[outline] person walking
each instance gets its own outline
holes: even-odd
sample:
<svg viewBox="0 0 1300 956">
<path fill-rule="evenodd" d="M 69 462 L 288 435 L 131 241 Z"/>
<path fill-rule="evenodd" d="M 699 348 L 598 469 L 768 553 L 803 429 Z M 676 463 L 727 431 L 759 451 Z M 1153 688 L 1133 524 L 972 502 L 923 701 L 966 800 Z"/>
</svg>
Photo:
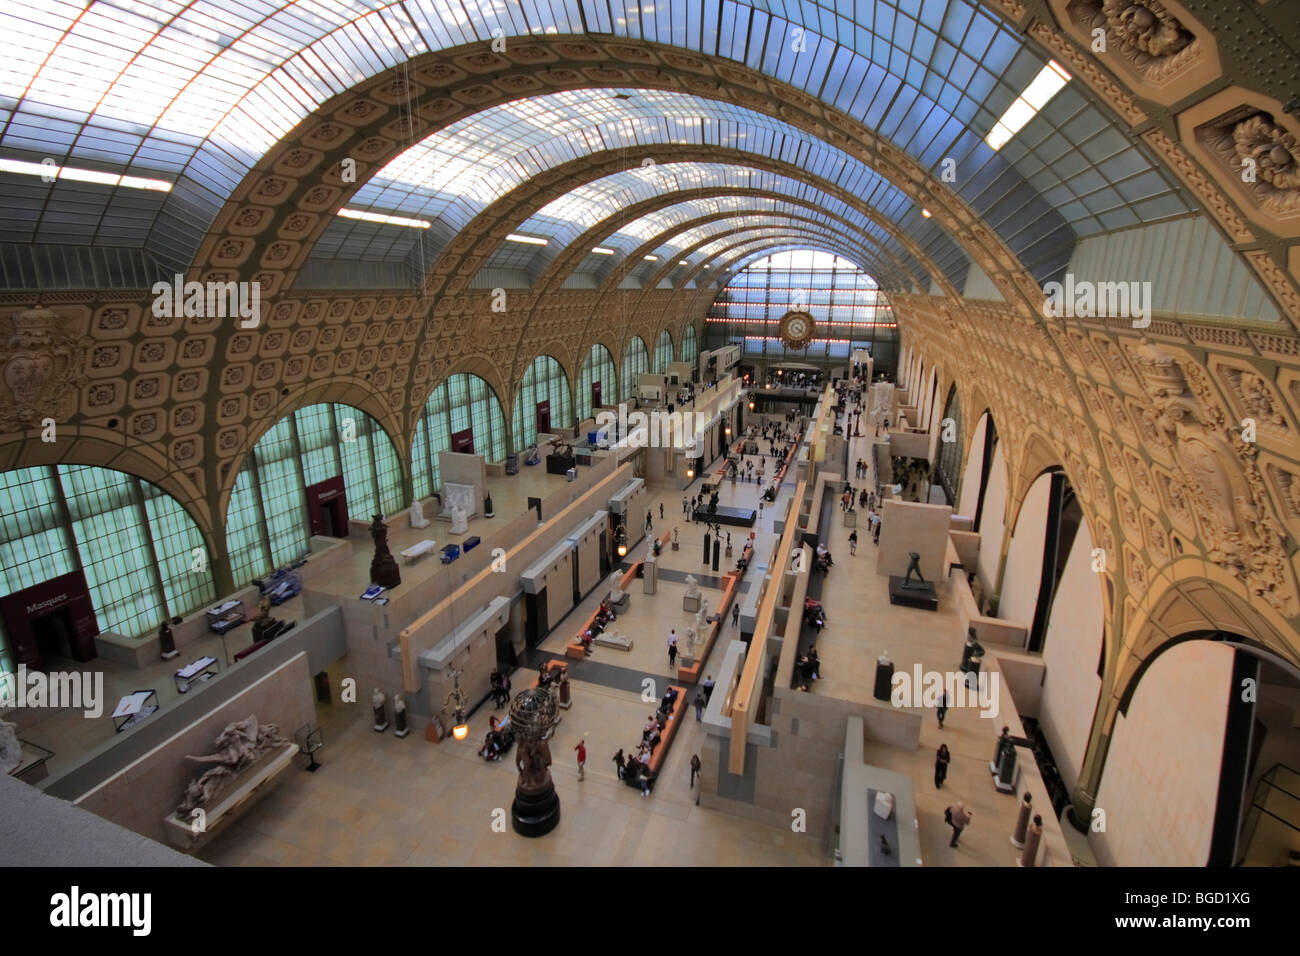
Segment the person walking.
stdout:
<svg viewBox="0 0 1300 956">
<path fill-rule="evenodd" d="M 696 778 L 700 775 L 701 769 L 701 761 L 698 754 L 693 754 L 690 760 L 690 768 L 691 772 L 690 785 L 694 789 Z"/>
<path fill-rule="evenodd" d="M 946 778 L 950 761 L 950 754 L 946 744 L 941 744 L 936 753 L 934 772 L 934 779 L 936 788 L 941 789 Z"/>
<path fill-rule="evenodd" d="M 738 601 L 734 601 L 732 607 L 732 626 L 734 630 L 738 625 L 738 621 L 740 613 L 739 605 Z"/>
<path fill-rule="evenodd" d="M 671 667 L 675 666 L 675 661 L 677 654 L 677 647 L 678 639 L 674 629 L 671 629 L 668 641 L 668 655 Z"/>
<path fill-rule="evenodd" d="M 664 507 L 662 501 L 659 504 L 659 516 L 661 520 L 664 518 Z"/>
<path fill-rule="evenodd" d="M 574 748 L 577 754 L 578 778 L 580 781 L 585 780 L 585 765 L 587 754 L 585 744 L 585 737 L 583 737 Z"/>
<path fill-rule="evenodd" d="M 856 555 L 857 540 L 858 541 L 856 530 L 853 530 L 848 538 L 851 557 Z"/>
<path fill-rule="evenodd" d="M 625 766 L 626 762 L 624 754 L 624 750 L 620 748 L 612 759 L 616 764 L 616 770 L 617 776 L 620 780 L 624 778 Z"/>
<path fill-rule="evenodd" d="M 682 508 L 683 516 L 689 516 L 689 499 L 685 496 L 683 496 L 682 501 Z"/>
<path fill-rule="evenodd" d="M 693 702 L 698 723 L 702 721 L 702 714 L 706 701 L 706 699 L 702 692 L 697 692 L 694 698 Z"/>
<path fill-rule="evenodd" d="M 971 821 L 973 811 L 967 809 L 959 802 L 945 810 L 945 821 L 952 827 L 953 835 L 950 844 L 951 849 L 958 847 L 958 841 L 961 834 Z"/>
<path fill-rule="evenodd" d="M 645 527 L 647 532 L 651 531 L 653 524 L 653 520 L 651 511 L 647 510 Z"/>
<path fill-rule="evenodd" d="M 945 688 L 937 707 L 936 711 L 938 719 L 939 728 L 943 729 L 946 715 L 948 708 L 948 696 Z"/>
</svg>

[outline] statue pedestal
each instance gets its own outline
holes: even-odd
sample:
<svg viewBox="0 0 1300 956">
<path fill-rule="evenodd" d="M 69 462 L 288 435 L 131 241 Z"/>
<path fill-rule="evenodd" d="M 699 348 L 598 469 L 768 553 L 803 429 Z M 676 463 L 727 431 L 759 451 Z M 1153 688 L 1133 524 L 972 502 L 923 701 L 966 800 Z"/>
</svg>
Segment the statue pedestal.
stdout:
<svg viewBox="0 0 1300 956">
<path fill-rule="evenodd" d="M 844 514 L 844 526 L 850 528 L 856 528 L 857 524 L 857 511 L 846 511 Z"/>
<path fill-rule="evenodd" d="M 683 596 L 683 610 L 690 612 L 697 612 L 700 606 L 701 596 L 698 594 L 692 595 L 688 594 Z"/>
<path fill-rule="evenodd" d="M 545 789 L 538 793 L 529 793 L 517 788 L 511 810 L 512 814 L 512 824 L 516 832 L 523 836 L 534 837 L 544 835 L 556 827 L 560 820 L 560 803 L 552 781 L 548 781 Z"/>
<path fill-rule="evenodd" d="M 914 582 L 905 582 L 905 578 L 898 576 L 890 576 L 889 581 L 890 604 L 916 608 L 932 611 L 938 611 L 938 601 L 934 586 L 931 582 L 926 582 L 918 588 Z"/>
</svg>

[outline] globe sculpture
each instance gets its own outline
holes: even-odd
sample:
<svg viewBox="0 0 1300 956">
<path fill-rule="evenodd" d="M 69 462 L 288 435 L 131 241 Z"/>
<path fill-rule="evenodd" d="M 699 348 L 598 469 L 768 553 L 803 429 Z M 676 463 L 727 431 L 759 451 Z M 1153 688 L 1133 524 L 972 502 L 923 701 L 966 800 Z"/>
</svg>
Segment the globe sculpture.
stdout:
<svg viewBox="0 0 1300 956">
<path fill-rule="evenodd" d="M 558 720 L 557 703 L 549 690 L 540 687 L 522 691 L 512 701 L 509 713 L 510 725 L 516 736 L 516 764 L 519 774 L 512 810 L 512 824 L 517 833 L 530 837 L 540 836 L 551 831 L 560 821 L 560 804 L 550 772 L 551 758 L 548 740 Z"/>
</svg>

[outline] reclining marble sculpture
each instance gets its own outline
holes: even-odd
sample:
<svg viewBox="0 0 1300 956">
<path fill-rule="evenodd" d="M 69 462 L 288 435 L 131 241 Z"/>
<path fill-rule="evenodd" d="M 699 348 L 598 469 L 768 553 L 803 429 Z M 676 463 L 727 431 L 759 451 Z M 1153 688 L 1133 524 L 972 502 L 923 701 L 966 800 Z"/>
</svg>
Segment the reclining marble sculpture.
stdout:
<svg viewBox="0 0 1300 956">
<path fill-rule="evenodd" d="M 207 807 L 240 772 L 255 763 L 267 750 L 291 743 L 281 735 L 276 724 L 259 724 L 254 713 L 241 720 L 228 724 L 214 740 L 214 753 L 200 756 L 189 755 L 184 758 L 192 763 L 213 765 L 188 785 L 176 810 L 178 816 L 188 819 L 194 809 Z"/>
</svg>

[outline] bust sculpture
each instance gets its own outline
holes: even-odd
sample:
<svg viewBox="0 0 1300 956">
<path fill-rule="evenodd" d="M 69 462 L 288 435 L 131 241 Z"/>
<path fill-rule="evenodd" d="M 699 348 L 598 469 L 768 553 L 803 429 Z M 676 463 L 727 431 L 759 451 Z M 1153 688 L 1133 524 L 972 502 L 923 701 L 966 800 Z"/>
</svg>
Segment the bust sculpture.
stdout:
<svg viewBox="0 0 1300 956">
<path fill-rule="evenodd" d="M 387 728 L 388 724 L 386 713 L 386 697 L 378 687 L 374 687 L 371 700 L 374 720 L 374 728 L 377 732 L 381 732 Z"/>
<path fill-rule="evenodd" d="M 410 507 L 410 514 L 409 523 L 411 528 L 416 529 L 421 529 L 426 527 L 431 523 L 424 515 L 423 508 L 419 499 L 414 499 Z"/>
</svg>

